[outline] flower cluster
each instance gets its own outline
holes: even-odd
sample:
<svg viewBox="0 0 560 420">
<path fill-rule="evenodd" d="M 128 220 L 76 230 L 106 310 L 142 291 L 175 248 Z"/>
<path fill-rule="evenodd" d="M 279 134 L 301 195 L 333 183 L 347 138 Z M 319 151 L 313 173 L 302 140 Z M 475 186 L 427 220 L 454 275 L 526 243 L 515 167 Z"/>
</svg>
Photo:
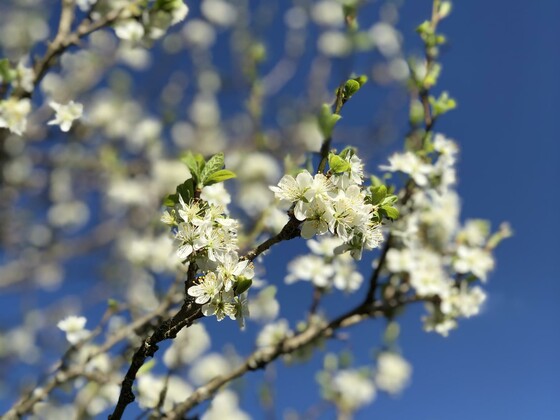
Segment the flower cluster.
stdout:
<svg viewBox="0 0 560 420">
<path fill-rule="evenodd" d="M 297 257 L 288 264 L 288 269 L 289 273 L 284 280 L 289 284 L 299 280 L 304 280 L 311 281 L 315 287 L 323 289 L 329 289 L 333 286 L 340 290 L 351 292 L 358 290 L 363 281 L 363 276 L 357 271 L 353 259 L 346 253 L 337 255 L 335 251 L 344 245 L 340 238 L 324 237 L 318 241 L 314 240 L 307 241 L 307 245 L 311 249 L 312 253 L 304 256 Z"/>
<path fill-rule="evenodd" d="M 242 293 L 250 286 L 254 273 L 252 264 L 248 260 L 240 259 L 237 250 L 237 233 L 238 221 L 227 216 L 227 210 L 224 206 L 211 204 L 201 199 L 192 199 L 187 203 L 180 194 L 177 205 L 169 211 L 165 211 L 161 220 L 174 228 L 175 238 L 180 243 L 177 250 L 177 255 L 182 261 L 195 264 L 201 274 L 188 290 L 188 294 L 195 299 L 196 303 L 202 305 L 202 311 L 205 316 L 215 315 L 219 321 L 227 317 L 237 320 L 243 326 L 245 317 L 247 313 L 247 300 Z"/>
<path fill-rule="evenodd" d="M 142 19 L 138 20 L 133 18 L 129 18 L 119 21 L 115 26 L 115 33 L 120 39 L 133 42 L 138 42 L 146 37 L 152 40 L 161 38 L 166 33 L 170 26 L 174 25 L 184 20 L 189 11 L 188 6 L 181 0 L 163 0 L 155 3 L 153 7 L 145 11 L 142 15 Z"/>
<path fill-rule="evenodd" d="M 355 368 L 348 366 L 351 359 L 351 354 L 334 355 L 330 353 L 325 356 L 324 363 L 324 369 L 318 373 L 317 380 L 321 386 L 322 394 L 325 399 L 334 403 L 343 412 L 351 413 L 371 403 L 376 398 L 378 391 L 383 391 L 396 396 L 409 384 L 412 371 L 411 364 L 398 353 L 384 350 L 377 357 L 377 365 L 374 370 L 369 367 Z"/>
<path fill-rule="evenodd" d="M 350 250 L 352 256 L 356 259 L 360 259 L 364 249 L 378 248 L 383 239 L 380 222 L 375 216 L 376 207 L 368 202 L 368 196 L 363 187 L 363 165 L 360 159 L 350 150 L 346 149 L 339 155 L 331 154 L 329 159 L 330 169 L 326 175 L 319 173 L 313 176 L 308 171 L 304 170 L 295 177 L 288 175 L 283 176 L 278 185 L 270 187 L 277 199 L 293 203 L 293 210 L 295 218 L 302 222 L 301 235 L 304 239 L 309 239 L 316 235 L 323 235 L 329 232 L 342 240 L 343 244 L 339 251 Z"/>
<path fill-rule="evenodd" d="M 488 223 L 482 220 L 468 221 L 462 229 L 459 222 L 459 198 L 454 190 L 456 157 L 458 149 L 456 143 L 437 134 L 428 149 L 436 156 L 423 158 L 410 151 L 394 155 L 389 159 L 390 165 L 381 167 L 387 171 L 406 173 L 420 189 L 414 189 L 403 211 L 403 217 L 397 221 L 393 233 L 394 245 L 388 252 L 386 258 L 386 268 L 391 274 L 404 278 L 415 291 L 418 297 L 431 298 L 427 306 L 430 315 L 424 318 L 426 330 L 435 331 L 444 335 L 457 326 L 456 318 L 476 316 L 487 297 L 481 287 L 472 284 L 477 279 L 485 282 L 488 272 L 494 268 L 494 262 L 491 253 L 496 237 L 490 239 Z M 507 236 L 507 232 L 500 232 L 497 236 Z"/>
</svg>

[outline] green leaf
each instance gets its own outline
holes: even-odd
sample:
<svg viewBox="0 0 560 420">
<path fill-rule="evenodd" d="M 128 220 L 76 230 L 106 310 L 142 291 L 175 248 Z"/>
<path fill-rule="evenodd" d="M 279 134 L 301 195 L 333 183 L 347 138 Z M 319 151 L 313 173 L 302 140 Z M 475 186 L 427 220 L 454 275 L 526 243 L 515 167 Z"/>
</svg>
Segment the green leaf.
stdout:
<svg viewBox="0 0 560 420">
<path fill-rule="evenodd" d="M 381 186 L 374 187 L 370 187 L 372 201 L 374 205 L 379 203 L 386 197 L 387 193 L 387 189 L 385 185 L 379 185 Z"/>
<path fill-rule="evenodd" d="M 399 198 L 395 195 L 389 195 L 385 197 L 381 203 L 381 206 L 392 206 L 398 199 Z"/>
<path fill-rule="evenodd" d="M 380 213 L 384 215 L 385 217 L 390 219 L 395 220 L 399 217 L 400 214 L 398 210 L 394 207 L 390 206 L 382 206 L 380 209 Z"/>
<path fill-rule="evenodd" d="M 252 285 L 252 279 L 240 278 L 235 284 L 234 290 L 234 294 L 237 296 L 248 290 Z"/>
<path fill-rule="evenodd" d="M 366 75 L 361 75 L 353 79 L 356 80 L 360 85 L 360 87 L 364 85 L 368 80 L 368 76 Z"/>
<path fill-rule="evenodd" d="M 176 190 L 178 194 L 182 197 L 185 203 L 187 203 L 194 197 L 194 193 L 195 187 L 193 178 L 189 178 L 189 179 L 184 182 L 184 183 L 179 185 Z"/>
<path fill-rule="evenodd" d="M 224 167 L 224 153 L 218 153 L 210 158 L 206 163 L 201 173 L 200 181 L 204 184 L 206 179 L 211 175 L 216 172 L 220 170 Z"/>
<path fill-rule="evenodd" d="M 196 185 L 200 183 L 201 179 L 201 175 L 203 170 L 205 166 L 205 162 L 204 157 L 200 154 L 194 154 L 191 152 L 186 153 L 180 160 L 187 166 Z"/>
<path fill-rule="evenodd" d="M 441 72 L 441 65 L 437 63 L 434 63 L 431 67 L 429 71 L 424 78 L 422 82 L 422 84 L 423 88 L 428 89 L 432 87 L 436 84 L 438 79 Z"/>
<path fill-rule="evenodd" d="M 361 87 L 358 81 L 357 81 L 353 79 L 348 79 L 350 80 L 347 80 L 344 86 L 344 94 L 346 99 L 348 99 L 354 95 L 360 88 Z"/>
<path fill-rule="evenodd" d="M 223 169 L 215 172 L 207 177 L 204 183 L 205 187 L 216 183 L 222 182 L 228 179 L 235 178 L 236 174 L 229 170 Z"/>
<path fill-rule="evenodd" d="M 178 194 L 174 193 L 176 194 L 171 194 L 167 195 L 164 199 L 163 204 L 165 207 L 173 208 L 179 201 L 178 198 Z"/>
<path fill-rule="evenodd" d="M 414 125 L 417 125 L 424 121 L 424 108 L 422 104 L 419 100 L 413 100 L 410 104 L 409 117 L 410 123 Z"/>
<path fill-rule="evenodd" d="M 451 110 L 456 108 L 457 104 L 455 100 L 449 96 L 448 92 L 443 92 L 437 99 L 432 96 L 429 97 L 430 104 L 432 105 L 434 117 L 442 115 Z"/>
<path fill-rule="evenodd" d="M 370 178 L 371 187 L 376 187 L 382 185 L 383 185 L 383 183 L 380 178 L 376 177 L 378 176 L 371 175 Z"/>
<path fill-rule="evenodd" d="M 0 81 L 5 83 L 9 83 L 15 78 L 16 74 L 16 72 L 11 68 L 10 63 L 8 59 L 1 59 L 0 62 Z"/>
<path fill-rule="evenodd" d="M 327 104 L 323 104 L 320 111 L 318 121 L 320 130 L 322 134 L 325 138 L 329 138 L 332 136 L 332 132 L 336 123 L 340 120 L 341 116 L 337 114 L 333 114 L 331 111 L 331 107 Z"/>
<path fill-rule="evenodd" d="M 333 153 L 331 153 L 328 160 L 330 169 L 335 173 L 340 173 L 345 172 L 351 169 L 351 164 L 339 156 Z"/>
</svg>

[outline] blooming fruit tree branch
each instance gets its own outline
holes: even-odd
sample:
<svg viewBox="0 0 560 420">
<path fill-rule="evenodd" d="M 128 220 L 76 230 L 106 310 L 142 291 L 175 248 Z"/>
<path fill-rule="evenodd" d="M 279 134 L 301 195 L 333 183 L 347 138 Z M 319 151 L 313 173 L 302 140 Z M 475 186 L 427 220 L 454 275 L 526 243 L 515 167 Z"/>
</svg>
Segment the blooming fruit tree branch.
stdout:
<svg viewBox="0 0 560 420">
<path fill-rule="evenodd" d="M 38 309 L 22 315 L 18 326 L 0 333 L 0 364 L 13 358 L 46 373 L 12 395 L 5 418 L 74 418 L 148 416 L 152 418 L 248 418 L 235 382 L 241 378 L 257 388 L 255 371 L 266 370 L 260 405 L 249 410 L 257 418 L 275 406 L 273 369 L 279 363 L 314 363 L 321 403 L 310 402 L 310 413 L 327 407 L 343 419 L 370 405 L 378 394 L 398 395 L 410 384 L 413 368 L 398 346 L 402 315 L 410 305 L 424 304 L 423 329 L 446 336 L 464 319 L 480 314 L 487 297 L 484 287 L 495 265 L 493 250 L 511 232 L 506 224 L 493 233 L 487 220 L 461 218 L 457 181 L 458 143 L 435 129 L 438 120 L 458 105 L 447 91 L 436 94 L 441 71 L 440 50 L 447 40 L 439 28 L 451 12 L 451 1 L 426 2 L 431 17 L 417 27 L 422 54 L 408 55 L 397 26 L 399 10 L 393 1 L 375 5 L 355 0 L 323 0 L 309 4 L 282 5 L 283 20 L 273 19 L 241 2 L 203 0 L 195 5 L 179 0 L 63 0 L 56 11 L 59 17 L 50 42 L 40 47 L 25 40 L 45 40 L 39 25 L 12 44 L 0 37 L 0 67 L 1 221 L 0 286 L 61 293 L 54 306 L 40 294 Z M 373 99 L 389 85 L 407 94 L 408 128 L 400 150 L 381 160 L 375 140 L 349 135 L 348 120 L 369 124 L 371 117 L 353 107 L 386 109 Z M 355 358 L 349 350 L 334 352 L 333 344 L 356 342 L 351 328 L 372 321 L 385 325 L 372 359 Z M 267 47 L 263 29 L 284 22 L 285 50 L 280 53 Z M 308 59 L 307 78 L 287 107 L 276 96 L 303 81 L 299 70 Z M 69 282 L 77 265 L 91 267 L 83 269 L 80 299 L 71 300 Z M 362 69 L 354 56 L 380 57 L 373 68 Z M 231 69 L 219 53 L 226 38 L 235 64 Z M 68 345 L 42 336 L 42 330 L 65 335 Z M 147 73 L 150 68 L 168 72 L 163 81 Z M 142 83 L 151 87 L 143 101 L 138 97 Z M 317 33 L 316 48 L 308 48 L 306 38 Z M 398 112 L 384 119 L 403 125 Z M 0 27 L 9 27 L 0 5 Z M 312 304 L 300 304 L 302 289 Z M 39 346 L 55 350 L 43 358 Z M 232 107 L 230 89 L 237 89 Z M 232 331 L 231 319 L 240 326 Z"/>
</svg>

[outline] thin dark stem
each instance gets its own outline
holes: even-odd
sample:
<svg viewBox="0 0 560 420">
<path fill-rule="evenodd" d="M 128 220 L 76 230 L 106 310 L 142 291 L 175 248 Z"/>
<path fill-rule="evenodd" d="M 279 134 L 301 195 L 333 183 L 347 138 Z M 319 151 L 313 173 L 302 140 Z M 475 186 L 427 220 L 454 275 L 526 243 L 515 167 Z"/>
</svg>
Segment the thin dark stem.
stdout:
<svg viewBox="0 0 560 420">
<path fill-rule="evenodd" d="M 139 347 L 134 354 L 129 368 L 122 382 L 119 398 L 114 410 L 108 419 L 115 420 L 121 419 L 127 406 L 135 400 L 135 396 L 132 389 L 135 380 L 139 369 L 143 366 L 147 357 L 153 357 L 159 348 L 157 344 L 162 341 L 175 338 L 179 331 L 186 327 L 192 325 L 195 320 L 203 316 L 200 305 L 196 304 L 186 295 L 185 301 L 178 312 L 171 319 L 161 322 L 152 335 L 146 338 Z M 185 284 L 192 284 L 196 271 L 195 263 L 191 263 L 188 270 L 188 275 Z"/>
<path fill-rule="evenodd" d="M 159 348 L 157 344 L 162 341 L 175 338 L 178 332 L 186 326 L 190 326 L 195 320 L 203 316 L 199 305 L 185 302 L 177 314 L 170 320 L 162 322 L 151 336 L 144 340 L 133 356 L 131 364 L 122 382 L 120 395 L 116 406 L 113 412 L 109 417 L 110 420 L 116 420 L 121 419 L 127 406 L 136 399 L 132 389 L 132 387 L 139 369 L 143 366 L 147 357 L 153 357 L 156 352 Z"/>
<path fill-rule="evenodd" d="M 310 316 L 314 315 L 317 311 L 320 303 L 321 298 L 323 294 L 323 290 L 319 287 L 315 287 L 313 291 L 312 300 L 309 312 L 309 316 Z"/>
<path fill-rule="evenodd" d="M 244 257 L 244 259 L 251 261 L 277 243 L 282 242 L 280 241 L 290 240 L 300 236 L 299 225 L 301 222 L 295 218 L 296 217 L 292 214 L 289 220 L 279 233 L 260 244 L 252 250 L 247 253 Z"/>
<path fill-rule="evenodd" d="M 383 268 L 385 264 L 386 257 L 391 246 L 392 236 L 389 234 L 382 251 L 377 265 L 370 278 L 369 286 L 367 294 L 363 304 L 370 304 L 374 301 L 380 275 Z"/>
<path fill-rule="evenodd" d="M 324 140 L 321 146 L 320 153 L 321 158 L 320 162 L 318 166 L 317 173 L 324 173 L 328 159 L 332 141 L 332 136 L 330 136 Z M 342 83 L 337 89 L 336 93 L 336 97 L 335 101 L 333 105 L 333 114 L 340 115 L 342 109 L 345 103 L 344 98 L 344 87 L 345 83 Z"/>
</svg>

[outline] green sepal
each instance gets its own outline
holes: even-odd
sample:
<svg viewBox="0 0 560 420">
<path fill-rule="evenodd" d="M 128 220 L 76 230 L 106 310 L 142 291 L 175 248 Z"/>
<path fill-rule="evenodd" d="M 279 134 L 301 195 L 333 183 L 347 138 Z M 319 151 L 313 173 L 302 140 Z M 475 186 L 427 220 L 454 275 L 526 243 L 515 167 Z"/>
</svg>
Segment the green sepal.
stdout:
<svg viewBox="0 0 560 420">
<path fill-rule="evenodd" d="M 208 176 L 204 182 L 204 186 L 207 186 L 222 182 L 228 179 L 235 178 L 236 178 L 236 174 L 233 172 L 229 170 L 223 169 L 221 169 Z"/>
<path fill-rule="evenodd" d="M 243 293 L 249 289 L 252 285 L 252 279 L 240 278 L 235 284 L 234 288 L 234 292 L 235 296 L 241 295 Z"/>
<path fill-rule="evenodd" d="M 342 173 L 347 171 L 351 169 L 351 166 L 349 162 L 337 155 L 333 153 L 330 153 L 329 156 L 328 160 L 330 169 L 335 173 Z"/>
</svg>

